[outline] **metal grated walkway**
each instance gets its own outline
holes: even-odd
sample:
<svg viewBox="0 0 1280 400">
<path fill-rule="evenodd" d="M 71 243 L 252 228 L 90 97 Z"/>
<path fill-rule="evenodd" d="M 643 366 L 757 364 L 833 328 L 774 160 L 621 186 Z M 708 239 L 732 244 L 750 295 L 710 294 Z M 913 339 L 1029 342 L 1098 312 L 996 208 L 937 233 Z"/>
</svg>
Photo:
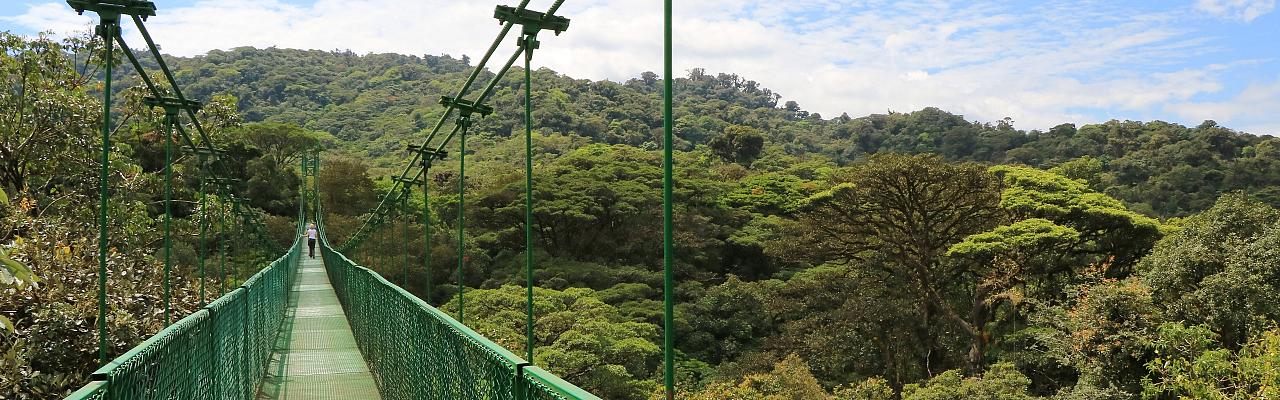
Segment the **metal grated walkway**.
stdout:
<svg viewBox="0 0 1280 400">
<path fill-rule="evenodd" d="M 303 254 L 295 284 L 291 291 L 288 311 L 272 355 L 267 375 L 262 384 L 258 399 L 381 399 L 377 387 L 366 363 L 357 346 L 349 323 L 325 271 L 321 258 L 310 259 Z"/>
</svg>

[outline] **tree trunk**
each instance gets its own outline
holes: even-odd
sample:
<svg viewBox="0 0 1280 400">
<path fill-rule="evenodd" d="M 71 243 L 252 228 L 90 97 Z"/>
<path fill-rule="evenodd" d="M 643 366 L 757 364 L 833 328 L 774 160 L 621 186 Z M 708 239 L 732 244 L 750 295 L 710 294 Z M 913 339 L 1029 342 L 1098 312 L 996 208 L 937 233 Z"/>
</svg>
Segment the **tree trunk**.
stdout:
<svg viewBox="0 0 1280 400">
<path fill-rule="evenodd" d="M 972 327 L 972 335 L 970 347 L 966 362 L 966 370 L 971 375 L 979 374 L 985 369 L 985 355 L 988 349 L 989 336 L 986 326 L 991 317 L 991 305 L 985 301 L 990 291 L 990 287 L 980 284 L 975 289 L 971 306 L 969 322 Z"/>
</svg>

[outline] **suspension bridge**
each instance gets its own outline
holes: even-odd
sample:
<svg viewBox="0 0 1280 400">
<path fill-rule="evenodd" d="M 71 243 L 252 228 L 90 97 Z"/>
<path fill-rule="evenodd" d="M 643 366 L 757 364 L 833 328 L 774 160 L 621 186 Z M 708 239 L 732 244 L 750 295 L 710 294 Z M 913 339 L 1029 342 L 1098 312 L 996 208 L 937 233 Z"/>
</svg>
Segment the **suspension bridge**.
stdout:
<svg viewBox="0 0 1280 400">
<path fill-rule="evenodd" d="M 96 13 L 99 21 L 94 30 L 110 56 L 115 45 L 137 73 L 150 96 L 143 103 L 163 111 L 165 135 L 164 220 L 164 329 L 135 347 L 109 359 L 107 319 L 109 173 L 111 152 L 113 56 L 104 57 L 102 141 L 98 226 L 98 351 L 100 367 L 90 375 L 91 382 L 70 395 L 68 399 L 567 399 L 598 398 L 534 364 L 536 330 L 533 305 L 534 261 L 532 254 L 532 139 L 531 63 L 542 32 L 563 33 L 571 21 L 555 14 L 565 0 L 557 0 L 545 11 L 531 10 L 527 0 L 514 7 L 497 5 L 494 14 L 503 27 L 456 94 L 439 99 L 445 111 L 420 144 L 408 146 L 409 160 L 392 187 L 351 236 L 339 245 L 328 241 L 316 183 L 320 165 L 319 154 L 304 155 L 301 168 L 303 179 L 294 243 L 287 248 L 273 248 L 261 218 L 236 191 L 222 150 L 218 149 L 196 116 L 202 104 L 185 96 L 144 23 L 158 11 L 154 3 L 144 0 L 66 0 L 74 11 Z M 485 103 L 502 77 L 520 60 L 524 59 L 526 292 L 525 355 L 514 354 L 467 327 L 464 311 L 465 214 L 462 206 L 457 211 L 457 302 L 456 319 L 346 256 L 394 219 L 421 218 L 425 230 L 433 217 L 426 201 L 418 217 L 406 205 L 412 190 L 420 186 L 425 200 L 429 198 L 427 176 L 433 164 L 447 160 L 451 146 L 456 144 L 459 204 L 465 204 L 467 135 L 474 121 L 495 111 Z M 174 152 L 194 153 L 199 161 L 200 244 L 199 263 L 201 308 L 177 319 L 171 303 L 172 268 L 171 211 Z M 666 399 L 674 398 L 672 166 L 671 0 L 664 0 L 664 62 L 664 383 Z M 204 248 L 204 237 L 216 224 L 219 237 L 235 231 L 253 236 L 252 244 L 282 255 L 234 287 L 227 287 L 227 244 L 220 242 L 216 250 Z M 121 34 L 122 19 L 130 19 L 159 68 L 160 81 L 148 73 Z M 501 44 L 518 27 L 517 48 L 484 85 L 473 88 Z M 307 221 L 318 224 L 317 258 L 304 254 Z M 206 273 L 219 273 L 218 288 L 205 288 Z M 428 249 L 422 268 L 430 267 L 430 235 L 424 232 Z M 206 303 L 208 292 L 216 290 L 219 297 Z"/>
</svg>

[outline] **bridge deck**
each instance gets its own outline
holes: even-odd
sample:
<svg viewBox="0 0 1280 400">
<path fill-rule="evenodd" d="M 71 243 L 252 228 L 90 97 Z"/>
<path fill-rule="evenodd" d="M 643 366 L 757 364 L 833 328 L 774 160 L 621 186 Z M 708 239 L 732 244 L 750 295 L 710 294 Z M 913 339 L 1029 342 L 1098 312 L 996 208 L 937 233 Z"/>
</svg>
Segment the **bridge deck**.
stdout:
<svg viewBox="0 0 1280 400">
<path fill-rule="evenodd" d="M 301 260 L 296 282 L 291 292 L 288 312 L 274 350 L 268 372 L 261 389 L 258 399 L 380 399 L 376 385 L 365 361 L 357 346 L 350 326 L 326 273 L 321 258 L 311 259 L 304 254 Z"/>
</svg>

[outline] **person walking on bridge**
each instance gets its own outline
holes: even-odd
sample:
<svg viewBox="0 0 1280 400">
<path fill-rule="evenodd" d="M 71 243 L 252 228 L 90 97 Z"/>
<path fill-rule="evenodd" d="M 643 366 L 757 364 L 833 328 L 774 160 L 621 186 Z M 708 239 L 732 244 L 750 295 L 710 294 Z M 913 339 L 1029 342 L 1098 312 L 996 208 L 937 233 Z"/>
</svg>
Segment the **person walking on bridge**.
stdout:
<svg viewBox="0 0 1280 400">
<path fill-rule="evenodd" d="M 310 223 L 304 235 L 308 238 L 309 258 L 314 259 L 315 257 L 315 250 L 318 232 L 314 223 Z"/>
</svg>

